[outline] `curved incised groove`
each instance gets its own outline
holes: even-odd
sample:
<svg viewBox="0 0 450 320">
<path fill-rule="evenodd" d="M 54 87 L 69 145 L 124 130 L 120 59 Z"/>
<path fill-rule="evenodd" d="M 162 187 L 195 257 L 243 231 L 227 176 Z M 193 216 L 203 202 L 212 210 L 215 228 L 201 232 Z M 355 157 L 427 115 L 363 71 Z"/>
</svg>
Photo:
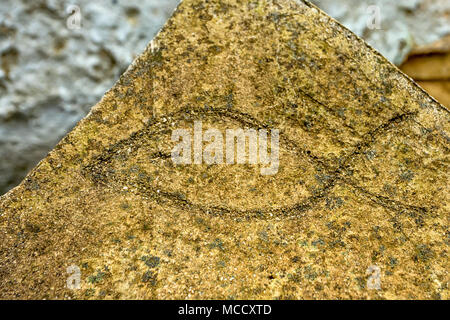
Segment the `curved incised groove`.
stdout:
<svg viewBox="0 0 450 320">
<path fill-rule="evenodd" d="M 415 113 L 406 113 L 408 114 L 397 115 L 370 132 L 364 135 L 362 141 L 356 144 L 351 152 L 334 167 L 328 163 L 328 160 L 312 155 L 310 151 L 299 147 L 296 142 L 281 134 L 280 139 L 281 144 L 285 146 L 285 150 L 300 158 L 306 158 L 310 162 L 321 169 L 329 178 L 326 184 L 315 190 L 314 194 L 293 205 L 279 208 L 259 208 L 248 210 L 240 210 L 218 205 L 207 206 L 193 203 L 187 199 L 180 197 L 178 193 L 147 186 L 136 190 L 138 194 L 148 196 L 159 202 L 166 202 L 183 209 L 187 209 L 220 216 L 256 218 L 267 218 L 281 216 L 297 216 L 301 213 L 310 210 L 329 194 L 337 182 L 341 182 L 353 188 L 367 198 L 376 200 L 372 202 L 394 211 L 400 209 L 423 212 L 428 212 L 426 208 L 407 205 L 380 195 L 374 194 L 357 185 L 350 177 L 346 176 L 345 172 L 351 169 L 350 160 L 355 156 L 363 153 L 375 143 L 377 137 L 401 123 L 414 118 Z M 170 114 L 150 121 L 145 128 L 132 134 L 129 138 L 122 140 L 106 149 L 83 168 L 83 174 L 90 177 L 95 182 L 106 184 L 111 175 L 102 171 L 100 163 L 108 163 L 118 151 L 128 149 L 128 156 L 133 156 L 138 150 L 134 147 L 134 142 L 145 137 L 158 137 L 171 132 L 170 123 L 189 119 L 192 120 L 200 117 L 225 118 L 236 122 L 245 127 L 257 129 L 268 129 L 269 126 L 250 115 L 239 111 L 226 108 L 192 108 L 188 106 Z M 157 149 L 149 155 L 149 160 L 169 160 L 172 156 Z"/>
</svg>

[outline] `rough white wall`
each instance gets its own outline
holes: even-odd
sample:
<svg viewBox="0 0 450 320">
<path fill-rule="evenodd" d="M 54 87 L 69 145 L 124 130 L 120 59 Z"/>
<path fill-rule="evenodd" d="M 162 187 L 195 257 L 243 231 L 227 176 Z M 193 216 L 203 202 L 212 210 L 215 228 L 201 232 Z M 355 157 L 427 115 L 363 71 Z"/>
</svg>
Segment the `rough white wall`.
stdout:
<svg viewBox="0 0 450 320">
<path fill-rule="evenodd" d="M 89 110 L 113 84 L 132 61 L 135 56 L 141 52 L 171 14 L 178 3 L 178 0 L 81 0 L 73 1 L 81 10 L 81 26 L 77 29 L 77 8 L 67 12 L 71 2 L 59 0 L 0 0 L 0 195 L 17 184 L 23 177 Z"/>
</svg>

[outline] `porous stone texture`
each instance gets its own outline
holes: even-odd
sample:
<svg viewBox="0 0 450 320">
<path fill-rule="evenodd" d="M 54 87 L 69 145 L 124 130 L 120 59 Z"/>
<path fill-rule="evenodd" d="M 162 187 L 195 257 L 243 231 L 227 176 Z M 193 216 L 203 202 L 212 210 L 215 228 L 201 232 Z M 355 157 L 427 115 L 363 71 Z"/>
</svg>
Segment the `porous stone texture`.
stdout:
<svg viewBox="0 0 450 320">
<path fill-rule="evenodd" d="M 366 43 L 306 1 L 272 0 L 184 0 L 162 31 L 84 120 L 30 173 L 21 185 L 0 198 L 0 298 L 95 299 L 301 299 L 337 298 L 352 299 L 448 299 L 449 194 L 448 190 L 450 113 Z M 259 165 L 174 165 L 170 155 L 175 142 L 170 139 L 173 129 L 190 128 L 201 119 L 204 128 L 280 129 L 280 166 L 277 175 L 261 176 Z M 66 288 L 66 281 L 73 278 L 67 267 L 80 268 L 80 289 Z M 380 280 L 379 291 L 372 286 L 374 277 Z"/>
<path fill-rule="evenodd" d="M 132 0 L 67 1 L 59 0 L 1 0 L 0 5 L 0 189 L 0 195 L 19 183 L 25 175 L 79 121 L 113 84 L 153 37 L 173 11 L 178 1 L 174 0 L 148 0 L 144 1 Z M 70 5 L 75 3 L 80 10 L 81 20 L 80 29 L 73 29 L 76 24 L 76 8 Z"/>
<path fill-rule="evenodd" d="M 179 0 L 148 0 L 144 1 L 104 0 L 95 1 L 83 0 L 78 1 L 44 0 L 31 1 L 19 0 L 5 0 L 0 2 L 0 150 L 1 154 L 0 171 L 0 195 L 17 185 L 27 173 L 90 109 L 112 85 L 137 54 L 141 52 L 177 4 Z M 413 46 L 431 43 L 450 31 L 449 2 L 445 0 L 412 0 L 401 1 L 379 0 L 316 0 L 316 4 L 366 40 L 392 61 L 400 63 Z M 367 10 L 372 5 L 380 6 L 381 30 L 367 29 L 367 20 L 371 21 L 371 12 Z M 67 28 L 68 19 L 75 17 L 69 10 L 72 4 L 76 4 L 81 11 L 81 30 L 72 30 Z M 444 87 L 444 96 L 448 92 Z"/>
<path fill-rule="evenodd" d="M 312 0 L 315 4 L 365 40 L 392 62 L 399 65 L 403 62 L 408 54 L 414 47 L 427 45 L 440 39 L 450 33 L 450 1 L 446 0 L 350 0 Z M 376 10 L 379 10 L 379 27 L 373 27 Z"/>
</svg>

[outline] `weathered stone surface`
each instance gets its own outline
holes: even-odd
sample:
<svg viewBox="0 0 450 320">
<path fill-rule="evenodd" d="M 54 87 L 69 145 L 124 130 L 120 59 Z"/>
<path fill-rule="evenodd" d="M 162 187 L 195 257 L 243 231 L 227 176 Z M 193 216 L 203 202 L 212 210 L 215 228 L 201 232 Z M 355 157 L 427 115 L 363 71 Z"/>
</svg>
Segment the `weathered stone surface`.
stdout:
<svg viewBox="0 0 450 320">
<path fill-rule="evenodd" d="M 1 0 L 0 6 L 0 195 L 19 184 L 30 170 L 57 144 L 107 91 L 154 36 L 174 10 L 179 0 L 126 0 L 77 0 L 75 8 L 67 0 Z"/>
<path fill-rule="evenodd" d="M 82 122 L 30 173 L 23 183 L 0 199 L 0 297 L 5 298 L 140 298 L 164 299 L 183 298 L 395 298 L 448 299 L 448 177 L 449 111 L 348 30 L 309 3 L 301 1 L 184 0 L 159 35 Z M 280 167 L 277 176 L 261 176 L 257 165 L 174 165 L 170 158 L 172 129 L 192 127 L 194 120 L 202 120 L 205 128 L 280 128 Z M 81 290 L 66 289 L 67 267 L 74 265 L 81 267 Z M 365 285 L 374 266 L 381 269 L 381 290 L 371 290 Z"/>
<path fill-rule="evenodd" d="M 80 29 L 67 29 L 67 22 L 71 19 L 70 4 L 64 0 L 5 0 L 0 2 L 0 150 L 3 156 L 0 166 L 0 195 L 19 184 L 24 177 L 89 110 L 112 85 L 163 24 L 176 6 L 179 0 L 126 0 L 80 0 L 76 1 L 81 16 Z M 338 0 L 314 0 L 316 4 L 366 41 L 391 61 L 400 64 L 411 49 L 418 45 L 428 44 L 450 32 L 450 2 L 446 0 Z M 448 84 L 426 82 L 422 87 L 439 98 L 449 94 Z M 373 22 L 373 4 L 380 9 L 380 29 L 370 29 L 367 24 Z"/>
</svg>

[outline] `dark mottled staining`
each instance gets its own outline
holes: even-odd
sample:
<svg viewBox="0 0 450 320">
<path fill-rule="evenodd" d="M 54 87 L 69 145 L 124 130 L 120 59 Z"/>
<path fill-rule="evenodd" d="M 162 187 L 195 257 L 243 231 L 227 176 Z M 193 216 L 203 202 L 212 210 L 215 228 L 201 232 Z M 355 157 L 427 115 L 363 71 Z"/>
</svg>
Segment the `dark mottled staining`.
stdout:
<svg viewBox="0 0 450 320">
<path fill-rule="evenodd" d="M 101 271 L 98 271 L 97 273 L 88 277 L 88 282 L 92 284 L 96 284 L 101 282 L 106 275 L 106 273 Z"/>
<path fill-rule="evenodd" d="M 212 249 L 218 249 L 222 251 L 224 250 L 224 245 L 221 239 L 217 238 L 213 241 L 213 242 L 209 244 L 209 248 Z"/>
<path fill-rule="evenodd" d="M 421 244 L 416 247 L 416 255 L 413 257 L 414 261 L 419 262 L 426 262 L 434 257 L 435 254 L 434 253 L 430 246 L 425 244 Z"/>
<path fill-rule="evenodd" d="M 146 271 L 142 276 L 141 280 L 143 283 L 147 283 L 151 285 L 151 286 L 155 286 L 157 283 L 157 275 L 155 272 L 151 271 Z"/>
<path fill-rule="evenodd" d="M 148 256 L 142 256 L 141 259 L 145 264 L 147 267 L 151 268 L 155 268 L 159 266 L 160 262 L 160 258 L 156 256 L 151 256 L 152 255 Z"/>
</svg>

